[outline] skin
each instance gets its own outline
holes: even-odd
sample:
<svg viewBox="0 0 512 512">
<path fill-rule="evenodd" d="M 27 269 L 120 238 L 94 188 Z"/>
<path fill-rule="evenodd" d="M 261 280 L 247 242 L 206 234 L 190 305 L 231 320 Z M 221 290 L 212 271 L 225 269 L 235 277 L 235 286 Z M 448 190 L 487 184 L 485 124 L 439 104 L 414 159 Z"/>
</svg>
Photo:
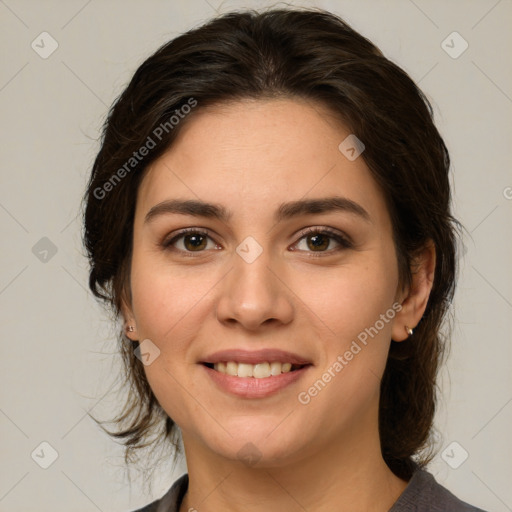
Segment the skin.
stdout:
<svg viewBox="0 0 512 512">
<path fill-rule="evenodd" d="M 435 262 L 434 249 L 429 245 L 418 257 L 412 284 L 404 289 L 400 283 L 389 214 L 382 194 L 361 157 L 350 162 L 337 147 L 351 132 L 319 105 L 296 99 L 238 101 L 201 111 L 187 121 L 172 148 L 150 167 L 139 188 L 136 207 L 131 282 L 132 302 L 123 306 L 125 321 L 137 329 L 127 335 L 134 340 L 151 340 L 161 353 L 144 371 L 160 404 L 182 431 L 190 482 L 181 510 L 216 511 L 388 511 L 408 484 L 391 473 L 382 457 L 378 432 L 379 387 L 391 341 L 407 341 L 405 326 L 415 327 L 422 315 L 431 289 Z M 270 397 L 254 399 L 233 396 L 218 388 L 199 362 L 214 351 L 233 348 L 247 349 L 277 348 L 301 355 L 312 363 L 302 378 Z M 365 329 L 372 325 L 395 304 L 402 308 L 306 406 L 297 401 L 298 394 L 309 389 Z M 369 220 L 344 210 L 304 215 L 275 222 L 273 215 L 280 204 L 295 200 L 334 196 L 349 198 L 367 211 Z M 167 199 L 192 199 L 221 204 L 233 214 L 227 221 L 174 213 L 160 214 L 147 223 L 144 218 L 151 208 Z M 320 252 L 303 233 L 305 227 L 330 228 L 351 238 L 354 246 L 346 248 L 329 237 Z M 209 231 L 202 251 L 193 251 L 182 236 L 166 249 L 161 245 L 184 227 Z M 263 248 L 259 257 L 249 264 L 236 253 L 237 246 L 249 235 Z M 251 442 L 259 459 L 256 464 L 243 462 L 237 452 Z"/>
</svg>

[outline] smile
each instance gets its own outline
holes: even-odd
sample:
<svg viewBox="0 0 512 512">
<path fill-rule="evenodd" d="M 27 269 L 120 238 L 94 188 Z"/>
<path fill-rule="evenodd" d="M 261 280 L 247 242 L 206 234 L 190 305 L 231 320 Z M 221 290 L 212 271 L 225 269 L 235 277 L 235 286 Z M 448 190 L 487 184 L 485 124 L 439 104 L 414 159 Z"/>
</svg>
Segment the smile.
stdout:
<svg viewBox="0 0 512 512">
<path fill-rule="evenodd" d="M 216 371 L 230 376 L 234 376 L 244 378 L 252 378 L 261 379 L 280 375 L 283 373 L 287 373 L 301 369 L 304 365 L 288 363 L 282 363 L 278 361 L 270 362 L 263 362 L 255 364 L 251 364 L 232 361 L 214 363 L 205 365 L 212 368 Z"/>
<path fill-rule="evenodd" d="M 206 371 L 206 375 L 219 390 L 230 395 L 246 399 L 259 399 L 269 397 L 291 386 L 303 377 L 312 367 L 311 363 L 303 365 L 277 362 L 264 362 L 253 364 L 230 361 L 226 362 L 204 363 L 200 366 Z"/>
</svg>

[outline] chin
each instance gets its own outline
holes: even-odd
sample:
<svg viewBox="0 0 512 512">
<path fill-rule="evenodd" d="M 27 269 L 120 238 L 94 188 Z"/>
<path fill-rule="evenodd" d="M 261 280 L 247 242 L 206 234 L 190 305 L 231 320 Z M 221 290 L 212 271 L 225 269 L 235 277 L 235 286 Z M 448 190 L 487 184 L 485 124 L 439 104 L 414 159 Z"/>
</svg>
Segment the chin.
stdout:
<svg viewBox="0 0 512 512">
<path fill-rule="evenodd" d="M 211 431 L 203 436 L 203 442 L 209 449 L 222 457 L 231 461 L 237 460 L 250 467 L 261 468 L 280 467 L 291 463 L 298 459 L 304 452 L 304 432 L 297 436 L 293 435 L 292 425 L 288 424 L 285 428 L 281 423 L 284 417 L 274 417 L 263 416 L 259 417 L 240 418 L 235 421 L 221 424 L 230 434 L 222 430 L 219 435 L 211 436 Z"/>
</svg>

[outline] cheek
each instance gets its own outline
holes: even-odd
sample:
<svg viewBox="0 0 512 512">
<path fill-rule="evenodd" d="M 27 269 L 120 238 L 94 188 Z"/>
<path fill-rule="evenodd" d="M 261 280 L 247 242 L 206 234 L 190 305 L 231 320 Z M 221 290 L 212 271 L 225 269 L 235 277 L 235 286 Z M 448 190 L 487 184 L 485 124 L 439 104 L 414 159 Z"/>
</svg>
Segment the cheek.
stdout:
<svg viewBox="0 0 512 512">
<path fill-rule="evenodd" d="M 164 258 L 147 257 L 143 254 L 135 255 L 132 264 L 131 286 L 133 301 L 133 308 L 138 330 L 142 336 L 152 339 L 163 350 L 167 349 L 169 340 L 173 339 L 173 350 L 180 350 L 179 340 L 191 325 L 198 325 L 193 321 L 204 308 L 208 301 L 208 291 L 214 287 L 216 280 L 212 272 L 208 272 L 195 268 L 181 268 L 169 265 Z"/>
<path fill-rule="evenodd" d="M 189 392 L 194 396 L 200 396 L 200 390 L 194 390 L 194 382 L 190 382 L 190 370 L 194 364 L 191 354 L 192 341 L 197 338 L 203 325 L 202 321 L 212 308 L 210 296 L 207 292 L 212 289 L 218 279 L 214 279 L 211 272 L 207 274 L 203 272 L 189 269 L 184 271 L 165 265 L 160 265 L 154 261 L 145 263 L 142 258 L 134 257 L 132 269 L 132 284 L 133 310 L 141 340 L 149 339 L 159 348 L 159 355 L 151 364 L 144 367 L 147 380 L 157 399 L 169 416 L 181 426 L 191 425 L 195 416 L 200 417 L 201 413 L 196 402 L 190 399 Z"/>
<path fill-rule="evenodd" d="M 398 277 L 394 261 L 390 261 L 388 266 L 382 259 L 369 257 L 364 263 L 342 266 L 315 272 L 314 277 L 309 279 L 297 273 L 294 288 L 298 295 L 315 315 L 325 324 L 331 334 L 338 337 L 340 346 L 336 347 L 340 349 L 366 329 L 374 325 L 376 321 L 392 307 L 396 291 Z M 391 322 L 386 322 L 382 327 L 379 321 L 379 326 L 383 333 L 384 337 L 390 335 L 391 329 Z"/>
<path fill-rule="evenodd" d="M 306 394 L 304 400 L 311 400 L 311 412 L 318 415 L 327 406 L 346 413 L 345 417 L 355 417 L 379 396 L 380 382 L 386 363 L 390 344 L 392 325 L 396 312 L 393 307 L 398 277 L 394 258 L 370 258 L 362 265 L 349 265 L 321 273 L 317 272 L 314 280 L 301 279 L 296 282 L 298 295 L 307 298 L 304 302 L 321 321 L 315 323 L 327 327 L 318 338 L 322 345 L 323 356 L 317 373 L 309 384 L 311 388 L 303 390 Z"/>
</svg>

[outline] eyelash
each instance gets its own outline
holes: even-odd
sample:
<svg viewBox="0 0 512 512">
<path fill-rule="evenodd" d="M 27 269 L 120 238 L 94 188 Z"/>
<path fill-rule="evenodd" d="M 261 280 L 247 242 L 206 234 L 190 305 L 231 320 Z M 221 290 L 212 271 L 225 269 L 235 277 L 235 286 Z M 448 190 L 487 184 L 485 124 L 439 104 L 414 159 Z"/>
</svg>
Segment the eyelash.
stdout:
<svg viewBox="0 0 512 512">
<path fill-rule="evenodd" d="M 340 245 L 337 248 L 324 251 L 300 251 L 309 253 L 309 257 L 321 257 L 324 255 L 330 255 L 345 249 L 349 249 L 353 247 L 353 244 L 348 237 L 342 235 L 338 232 L 326 227 L 322 228 L 314 227 L 310 227 L 301 232 L 298 240 L 292 245 L 295 246 L 303 239 L 311 235 L 320 235 L 327 236 L 335 241 Z M 196 255 L 194 251 L 186 251 L 173 247 L 174 243 L 188 234 L 195 234 L 207 237 L 214 241 L 209 232 L 199 228 L 186 228 L 179 232 L 169 240 L 164 240 L 161 245 L 166 250 L 174 251 L 182 253 L 188 257 L 197 257 L 206 250 L 198 251 Z"/>
</svg>

